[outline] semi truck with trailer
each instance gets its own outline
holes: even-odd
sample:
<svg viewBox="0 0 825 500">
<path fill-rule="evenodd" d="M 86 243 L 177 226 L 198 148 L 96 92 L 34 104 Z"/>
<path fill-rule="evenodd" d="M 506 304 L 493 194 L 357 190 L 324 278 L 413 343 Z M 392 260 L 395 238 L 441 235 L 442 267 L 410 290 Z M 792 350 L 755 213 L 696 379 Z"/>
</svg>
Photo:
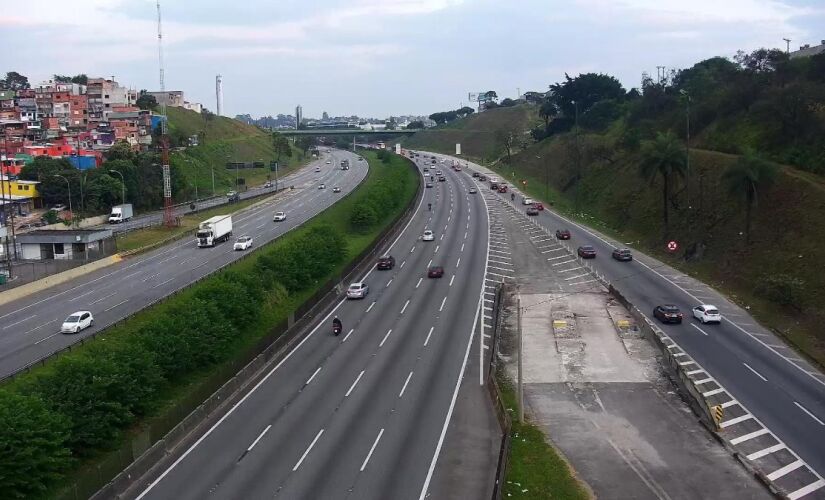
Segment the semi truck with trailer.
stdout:
<svg viewBox="0 0 825 500">
<path fill-rule="evenodd" d="M 214 246 L 218 243 L 227 240 L 231 237 L 233 226 L 231 215 L 217 215 L 200 223 L 196 235 L 196 240 L 198 247 L 210 247 Z"/>
</svg>

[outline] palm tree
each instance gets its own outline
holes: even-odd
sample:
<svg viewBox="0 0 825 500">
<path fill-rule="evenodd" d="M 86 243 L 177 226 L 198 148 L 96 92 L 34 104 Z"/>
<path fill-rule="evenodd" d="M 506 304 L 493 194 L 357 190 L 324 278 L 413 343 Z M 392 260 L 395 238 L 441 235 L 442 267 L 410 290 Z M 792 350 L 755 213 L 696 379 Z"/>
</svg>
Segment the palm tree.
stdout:
<svg viewBox="0 0 825 500">
<path fill-rule="evenodd" d="M 642 149 L 642 160 L 640 166 L 640 174 L 653 183 L 658 176 L 662 178 L 663 185 L 662 189 L 663 217 L 665 231 L 667 235 L 669 226 L 669 206 L 671 186 L 674 175 L 684 177 L 686 169 L 685 149 L 670 131 L 666 134 L 658 133 L 655 139 L 644 143 Z"/>
<path fill-rule="evenodd" d="M 757 205 L 759 191 L 768 187 L 773 184 L 778 172 L 777 166 L 761 158 L 751 151 L 740 158 L 723 173 L 723 180 L 730 194 L 744 198 L 745 204 L 745 242 L 750 244 L 750 236 L 752 212 Z"/>
</svg>

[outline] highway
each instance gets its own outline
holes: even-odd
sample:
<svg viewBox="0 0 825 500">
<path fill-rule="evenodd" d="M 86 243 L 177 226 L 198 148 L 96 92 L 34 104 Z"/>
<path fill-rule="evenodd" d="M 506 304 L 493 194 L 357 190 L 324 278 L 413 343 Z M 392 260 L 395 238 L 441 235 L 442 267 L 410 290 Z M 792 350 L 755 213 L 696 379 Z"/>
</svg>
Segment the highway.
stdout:
<svg viewBox="0 0 825 500">
<path fill-rule="evenodd" d="M 620 262 L 611 258 L 612 248 L 631 246 L 616 241 L 594 230 L 571 221 L 546 208 L 534 219 L 551 231 L 564 227 L 572 232 L 571 247 L 574 252 L 579 245 L 593 245 L 598 257 L 592 261 L 593 268 L 651 319 L 655 305 L 675 303 L 685 315 L 682 325 L 665 325 L 653 320 L 703 367 L 695 376 L 708 381 L 710 389 L 705 396 L 725 407 L 724 433 L 740 437 L 738 451 L 759 463 L 771 459 L 767 472 L 775 471 L 773 481 L 787 481 L 786 490 L 802 497 L 825 492 L 825 412 L 825 374 L 801 358 L 769 330 L 759 325 L 747 310 L 735 305 L 709 286 L 635 250 L 633 262 Z M 703 303 L 715 304 L 724 316 L 721 324 L 702 325 L 692 317 L 691 308 Z M 469 163 L 471 168 L 487 175 L 501 176 L 483 167 Z M 773 441 L 759 441 L 766 438 L 763 426 L 776 436 Z M 521 210 L 528 208 L 521 205 L 522 195 L 516 190 L 516 207 Z M 499 195 L 509 201 L 511 194 Z M 440 158 L 454 158 L 436 154 Z"/>
<path fill-rule="evenodd" d="M 352 190 L 364 179 L 368 170 L 367 161 L 359 161 L 353 153 L 333 150 L 311 164 L 283 179 L 284 184 L 296 186 L 294 190 L 287 190 L 256 207 L 247 209 L 233 215 L 233 238 L 212 248 L 197 248 L 193 235 L 174 242 L 24 298 L 0 306 L 0 377 L 14 373 L 30 363 L 61 349 L 140 310 L 200 278 L 242 257 L 245 252 L 233 252 L 234 238 L 243 235 L 253 236 L 253 248 L 274 239 L 319 213 Z M 95 326 L 75 335 L 59 334 L 60 324 L 71 312 L 90 309 L 95 319 Z M 274 211 L 286 211 L 287 219 L 281 222 L 272 222 Z M 342 171 L 339 166 L 342 158 L 350 159 L 350 170 Z M 327 189 L 317 189 L 320 182 L 326 182 Z M 342 193 L 333 193 L 333 186 L 340 186 Z M 316 167 L 322 168 L 320 173 L 315 172 Z"/>
<path fill-rule="evenodd" d="M 481 194 L 467 194 L 473 180 L 442 166 L 448 180 L 425 189 L 414 216 L 389 249 L 397 264 L 391 271 L 370 270 L 362 279 L 371 287 L 365 300 L 343 300 L 297 345 L 189 448 L 181 451 L 172 464 L 162 466 L 141 484 L 138 498 L 155 499 L 244 498 L 303 498 L 408 499 L 426 497 L 473 343 L 478 341 L 477 324 L 489 244 L 486 206 Z M 429 265 L 442 265 L 446 270 L 442 279 L 427 279 Z M 340 337 L 331 336 L 331 315 L 337 315 L 344 324 Z M 424 229 L 434 230 L 435 241 L 421 241 Z"/>
</svg>

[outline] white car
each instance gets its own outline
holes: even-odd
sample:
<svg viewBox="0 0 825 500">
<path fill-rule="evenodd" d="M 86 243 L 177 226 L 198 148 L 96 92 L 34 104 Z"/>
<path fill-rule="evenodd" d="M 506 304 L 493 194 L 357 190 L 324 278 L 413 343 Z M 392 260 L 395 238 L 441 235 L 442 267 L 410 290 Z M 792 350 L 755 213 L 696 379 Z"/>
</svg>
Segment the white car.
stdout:
<svg viewBox="0 0 825 500">
<path fill-rule="evenodd" d="M 331 162 L 332 161 L 328 160 L 327 159 L 326 164 L 331 164 Z M 320 171 L 320 168 L 319 168 L 315 171 Z"/>
<path fill-rule="evenodd" d="M 321 168 L 319 167 L 315 167 L 315 172 L 318 173 L 316 172 L 321 172 Z M 329 163 L 328 161 L 327 163 Z"/>
<path fill-rule="evenodd" d="M 60 333 L 77 333 L 86 328 L 93 326 L 94 322 L 94 319 L 90 311 L 78 311 L 68 316 L 61 325 Z"/>
<path fill-rule="evenodd" d="M 475 194 L 477 193 L 477 189 L 473 187 L 469 189 L 469 194 Z"/>
<path fill-rule="evenodd" d="M 237 239 L 234 245 L 233 249 L 237 251 L 243 251 L 251 248 L 253 241 L 252 237 L 246 236 L 242 236 Z"/>
<path fill-rule="evenodd" d="M 363 299 L 368 295 L 369 291 L 369 287 L 366 283 L 360 282 L 355 282 L 350 285 L 347 290 L 346 295 L 348 299 Z"/>
<path fill-rule="evenodd" d="M 273 221 L 284 221 L 286 217 L 285 212 L 281 211 L 275 213 L 273 217 Z"/>
<path fill-rule="evenodd" d="M 534 202 L 534 200 L 530 198 L 525 197 L 524 199 L 523 197 L 522 204 L 525 205 L 532 205 Z"/>
<path fill-rule="evenodd" d="M 716 306 L 707 304 L 703 304 L 693 308 L 692 310 L 694 318 L 698 319 L 702 324 L 711 323 L 721 323 L 721 314 Z"/>
<path fill-rule="evenodd" d="M 325 184 L 324 183 L 320 183 L 322 184 L 319 184 L 318 189 L 320 189 L 321 190 L 326 188 Z"/>
<path fill-rule="evenodd" d="M 425 241 L 434 241 L 434 234 L 432 230 L 425 230 L 422 236 L 422 240 Z"/>
</svg>

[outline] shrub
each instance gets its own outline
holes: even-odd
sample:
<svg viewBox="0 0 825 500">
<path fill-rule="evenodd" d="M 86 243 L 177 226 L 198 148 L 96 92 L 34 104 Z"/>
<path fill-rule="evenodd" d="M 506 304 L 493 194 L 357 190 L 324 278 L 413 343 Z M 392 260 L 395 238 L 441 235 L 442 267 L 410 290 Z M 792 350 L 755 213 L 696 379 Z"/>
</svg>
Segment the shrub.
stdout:
<svg viewBox="0 0 825 500">
<path fill-rule="evenodd" d="M 0 391 L 0 482 L 0 498 L 26 498 L 42 495 L 46 490 L 45 485 L 59 478 L 61 474 L 72 462 L 69 449 L 66 445 L 69 436 L 68 423 L 62 415 L 52 411 L 37 397 L 14 394 L 6 391 Z"/>
<path fill-rule="evenodd" d="M 756 294 L 782 305 L 792 307 L 798 310 L 802 309 L 807 295 L 805 283 L 802 279 L 785 274 L 771 275 L 765 274 L 758 281 L 755 290 Z"/>
</svg>

